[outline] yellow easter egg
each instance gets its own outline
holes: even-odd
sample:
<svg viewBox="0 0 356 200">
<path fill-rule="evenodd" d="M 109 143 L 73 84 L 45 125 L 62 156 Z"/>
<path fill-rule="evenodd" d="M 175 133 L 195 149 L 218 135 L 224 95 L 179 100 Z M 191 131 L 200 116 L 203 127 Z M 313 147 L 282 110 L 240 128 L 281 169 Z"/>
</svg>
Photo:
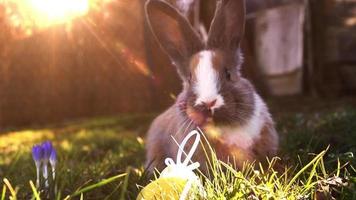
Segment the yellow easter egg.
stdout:
<svg viewBox="0 0 356 200">
<path fill-rule="evenodd" d="M 179 200 L 180 197 L 187 182 L 188 181 L 180 178 L 160 178 L 152 182 L 142 189 L 136 200 Z"/>
</svg>

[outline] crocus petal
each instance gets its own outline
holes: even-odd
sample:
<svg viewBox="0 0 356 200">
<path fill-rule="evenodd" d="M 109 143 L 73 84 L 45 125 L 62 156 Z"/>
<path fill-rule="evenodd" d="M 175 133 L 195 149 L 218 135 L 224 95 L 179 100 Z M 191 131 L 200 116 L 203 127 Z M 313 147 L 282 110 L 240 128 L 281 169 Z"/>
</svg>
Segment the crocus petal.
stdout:
<svg viewBox="0 0 356 200">
<path fill-rule="evenodd" d="M 53 147 L 52 149 L 49 160 L 52 167 L 53 169 L 55 167 L 57 160 L 57 154 L 55 149 Z"/>
<path fill-rule="evenodd" d="M 43 157 L 45 160 L 49 160 L 50 158 L 51 153 L 53 149 L 52 143 L 49 141 L 45 141 L 47 142 L 43 142 L 41 146 L 42 146 L 43 150 Z"/>
<path fill-rule="evenodd" d="M 49 187 L 48 174 L 48 162 L 46 161 L 44 161 L 43 168 L 43 172 L 42 170 L 44 181 L 45 179 L 45 187 L 47 188 Z"/>
<path fill-rule="evenodd" d="M 43 146 L 38 145 L 34 145 L 36 146 L 33 146 L 32 150 L 32 154 L 33 160 L 34 160 L 36 164 L 40 162 L 41 162 L 41 159 L 42 161 L 44 155 L 44 151 L 42 147 Z"/>
</svg>

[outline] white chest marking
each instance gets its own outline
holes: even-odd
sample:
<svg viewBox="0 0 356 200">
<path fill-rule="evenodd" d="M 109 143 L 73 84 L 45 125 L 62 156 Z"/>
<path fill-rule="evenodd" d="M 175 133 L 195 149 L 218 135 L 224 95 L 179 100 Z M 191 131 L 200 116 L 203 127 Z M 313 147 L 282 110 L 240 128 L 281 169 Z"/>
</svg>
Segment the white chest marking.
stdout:
<svg viewBox="0 0 356 200">
<path fill-rule="evenodd" d="M 260 96 L 257 94 L 254 95 L 255 105 L 255 109 L 251 118 L 249 119 L 247 124 L 241 127 L 242 126 L 234 127 L 224 127 L 222 128 L 226 134 L 225 137 L 226 141 L 231 145 L 235 145 L 244 149 L 247 149 L 251 147 L 254 143 L 260 137 L 262 129 L 265 124 L 265 116 L 263 116 L 263 112 L 264 114 L 266 110 L 266 107 Z"/>
<path fill-rule="evenodd" d="M 197 99 L 195 103 L 196 105 L 200 104 L 204 102 L 210 102 L 216 100 L 216 103 L 214 107 L 212 107 L 212 110 L 216 109 L 224 105 L 224 101 L 221 95 L 218 93 L 219 89 L 219 81 L 218 72 L 214 69 L 212 61 L 213 55 L 214 54 L 210 51 L 202 51 L 199 55 L 199 61 L 197 66 L 195 70 L 196 82 L 194 88 L 194 90 L 197 96 Z"/>
</svg>

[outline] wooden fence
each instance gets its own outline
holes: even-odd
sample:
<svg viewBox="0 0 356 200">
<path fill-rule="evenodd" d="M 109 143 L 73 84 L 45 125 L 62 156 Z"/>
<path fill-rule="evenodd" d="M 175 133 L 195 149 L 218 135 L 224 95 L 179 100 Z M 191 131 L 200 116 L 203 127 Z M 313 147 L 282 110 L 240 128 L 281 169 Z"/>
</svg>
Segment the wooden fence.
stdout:
<svg viewBox="0 0 356 200">
<path fill-rule="evenodd" d="M 69 26 L 62 25 L 35 32 L 30 36 L 15 38 L 13 32 L 4 21 L 4 9 L 0 8 L 0 89 L 0 130 L 5 127 L 62 121 L 75 118 L 112 115 L 125 112 L 143 112 L 160 111 L 172 103 L 181 86 L 181 82 L 177 76 L 176 71 L 149 32 L 143 17 L 143 5 L 146 0 L 116 0 L 106 8 L 109 14 L 95 12 L 86 17 L 76 20 Z M 303 91 L 311 91 L 316 94 L 340 94 L 344 91 L 354 91 L 355 83 L 355 42 L 355 19 L 352 14 L 355 9 L 355 1 L 317 0 L 305 1 L 309 10 L 306 16 L 307 20 L 302 77 L 303 81 Z M 247 23 L 247 37 L 242 43 L 245 53 L 244 74 L 254 82 L 260 92 L 266 93 L 264 78 L 257 57 L 255 16 L 253 13 L 296 1 L 290 0 L 247 0 L 249 19 Z M 214 0 L 201 0 L 198 16 L 204 23 L 208 27 L 214 12 Z M 194 22 L 197 10 L 191 10 L 190 19 Z"/>
</svg>

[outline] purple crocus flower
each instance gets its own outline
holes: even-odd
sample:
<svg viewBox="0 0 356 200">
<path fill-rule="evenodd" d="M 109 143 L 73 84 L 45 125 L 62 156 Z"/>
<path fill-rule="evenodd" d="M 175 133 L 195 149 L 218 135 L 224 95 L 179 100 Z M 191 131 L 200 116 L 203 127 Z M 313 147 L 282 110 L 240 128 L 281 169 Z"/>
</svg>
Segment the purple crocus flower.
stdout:
<svg viewBox="0 0 356 200">
<path fill-rule="evenodd" d="M 34 161 L 36 165 L 41 163 L 41 161 L 43 157 L 43 151 L 42 146 L 38 145 L 36 145 L 32 147 L 32 156 Z"/>
<path fill-rule="evenodd" d="M 50 158 L 53 148 L 53 146 L 51 142 L 50 141 L 46 141 L 44 142 L 43 142 L 41 146 L 42 146 L 43 152 L 43 159 L 47 160 L 47 162 Z"/>
<path fill-rule="evenodd" d="M 55 178 L 55 169 L 57 161 L 57 154 L 55 149 L 53 147 L 52 149 L 49 160 L 52 170 L 53 181 Z"/>
<path fill-rule="evenodd" d="M 41 146 L 42 146 L 43 152 L 43 176 L 45 180 L 45 187 L 49 187 L 48 178 L 48 164 L 51 154 L 53 150 L 53 146 L 51 142 L 49 141 L 45 141 L 47 142 L 43 142 Z"/>
<path fill-rule="evenodd" d="M 48 164 L 50 164 L 52 169 L 52 173 L 53 181 L 55 178 L 55 168 L 57 161 L 57 155 L 55 150 L 53 147 L 52 143 L 50 141 L 46 141 L 42 143 L 43 144 L 33 146 L 32 151 L 32 156 L 36 166 L 37 178 L 36 182 L 36 186 L 39 187 L 40 185 L 40 171 L 42 166 L 42 174 L 44 178 L 45 182 L 45 187 L 47 188 L 49 187 L 48 172 Z"/>
<path fill-rule="evenodd" d="M 38 145 L 36 145 L 32 147 L 32 156 L 36 166 L 36 187 L 38 188 L 40 185 L 40 169 L 43 158 L 43 150 L 42 146 Z"/>
</svg>

